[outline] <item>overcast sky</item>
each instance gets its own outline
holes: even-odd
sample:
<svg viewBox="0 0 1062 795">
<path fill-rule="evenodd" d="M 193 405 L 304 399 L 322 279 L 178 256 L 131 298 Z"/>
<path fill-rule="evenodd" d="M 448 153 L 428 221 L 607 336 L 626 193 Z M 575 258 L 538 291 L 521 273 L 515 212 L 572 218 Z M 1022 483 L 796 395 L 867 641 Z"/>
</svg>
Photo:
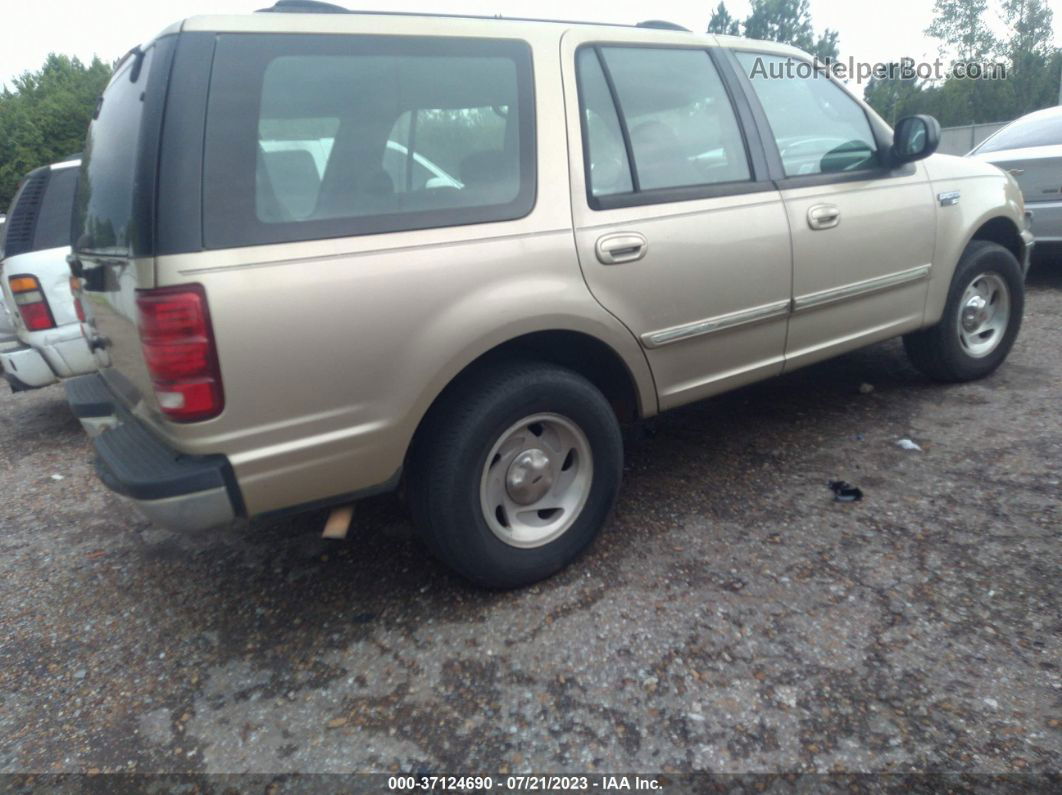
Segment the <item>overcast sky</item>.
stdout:
<svg viewBox="0 0 1062 795">
<path fill-rule="evenodd" d="M 74 55 L 87 62 L 95 54 L 109 62 L 134 45 L 143 42 L 174 21 L 189 16 L 212 13 L 243 13 L 272 4 L 270 0 L 34 0 L 26 3 L 9 3 L 0 22 L 0 82 L 9 83 L 12 77 L 39 68 L 49 51 Z M 870 3 L 852 0 L 809 0 L 816 32 L 828 27 L 839 30 L 841 56 L 869 62 L 890 61 L 906 55 L 916 59 L 936 56 L 936 44 L 921 33 L 931 20 L 932 0 L 892 0 L 888 3 Z M 521 16 L 631 23 L 650 18 L 666 19 L 702 32 L 718 0 L 380 0 L 363 3 L 337 1 L 351 8 Z M 748 13 L 749 0 L 728 0 L 727 7 L 737 19 Z M 1062 22 L 1062 0 L 1048 0 L 1055 13 L 1056 42 Z M 997 29 L 1001 27 L 997 19 L 989 19 Z"/>
</svg>

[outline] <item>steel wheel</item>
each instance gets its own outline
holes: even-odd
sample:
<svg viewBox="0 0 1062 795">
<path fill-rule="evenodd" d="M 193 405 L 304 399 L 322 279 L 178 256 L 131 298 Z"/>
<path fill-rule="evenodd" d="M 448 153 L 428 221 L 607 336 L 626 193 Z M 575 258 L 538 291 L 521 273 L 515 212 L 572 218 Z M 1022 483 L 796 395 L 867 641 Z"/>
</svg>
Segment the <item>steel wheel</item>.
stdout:
<svg viewBox="0 0 1062 795">
<path fill-rule="evenodd" d="M 575 423 L 559 414 L 542 413 L 527 417 L 509 427 L 491 448 L 485 462 L 480 485 L 480 501 L 484 519 L 493 533 L 507 545 L 523 548 L 540 547 L 561 536 L 575 522 L 587 501 L 593 479 L 593 458 L 587 437 Z"/>
<path fill-rule="evenodd" d="M 958 306 L 958 324 L 961 346 L 970 357 L 981 358 L 989 355 L 999 346 L 1008 328 L 1011 311 L 1010 292 L 1005 280 L 994 271 L 978 275 L 967 287 Z"/>
</svg>

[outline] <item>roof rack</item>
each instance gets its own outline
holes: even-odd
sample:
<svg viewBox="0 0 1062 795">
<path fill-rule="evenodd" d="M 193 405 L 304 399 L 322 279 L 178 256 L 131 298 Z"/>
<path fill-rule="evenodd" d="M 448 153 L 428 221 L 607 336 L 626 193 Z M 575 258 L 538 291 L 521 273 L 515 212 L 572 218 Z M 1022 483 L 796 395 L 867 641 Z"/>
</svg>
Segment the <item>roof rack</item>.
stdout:
<svg viewBox="0 0 1062 795">
<path fill-rule="evenodd" d="M 353 14 L 396 16 L 427 16 L 445 18 L 472 19 L 504 19 L 510 21 L 558 23 L 563 24 L 596 25 L 611 27 L 630 27 L 691 32 L 688 28 L 663 20 L 651 20 L 640 22 L 633 26 L 619 23 L 612 23 L 518 17 L 504 17 L 500 15 L 489 16 L 466 14 L 451 14 L 366 10 L 354 10 L 319 0 L 278 0 L 272 7 L 260 9 L 255 13 L 320 13 Z"/>
<path fill-rule="evenodd" d="M 677 31 L 684 32 L 691 32 L 688 28 L 665 20 L 648 20 L 637 23 L 635 27 L 642 28 Z"/>
<path fill-rule="evenodd" d="M 334 4 L 317 0 L 278 0 L 272 7 L 260 9 L 256 13 L 354 13 L 350 10 Z"/>
</svg>

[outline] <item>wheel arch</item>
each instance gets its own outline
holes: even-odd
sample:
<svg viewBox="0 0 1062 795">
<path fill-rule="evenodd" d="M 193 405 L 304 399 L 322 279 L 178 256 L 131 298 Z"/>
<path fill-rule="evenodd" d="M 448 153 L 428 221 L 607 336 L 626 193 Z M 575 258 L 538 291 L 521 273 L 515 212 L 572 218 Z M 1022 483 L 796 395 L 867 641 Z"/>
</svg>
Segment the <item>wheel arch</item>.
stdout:
<svg viewBox="0 0 1062 795">
<path fill-rule="evenodd" d="M 983 222 L 973 233 L 964 246 L 963 251 L 974 240 L 980 240 L 997 243 L 1010 251 L 1022 265 L 1026 254 L 1026 246 L 1017 226 L 1011 218 L 1002 215 L 998 215 Z"/>
<path fill-rule="evenodd" d="M 1003 207 L 996 207 L 986 212 L 969 226 L 969 231 L 958 240 L 962 244 L 943 260 L 948 264 L 942 268 L 940 260 L 934 263 L 935 278 L 931 282 L 928 295 L 923 327 L 931 326 L 938 322 L 942 316 L 953 276 L 959 262 L 973 241 L 978 240 L 996 243 L 1012 253 L 1021 266 L 1026 263 L 1027 245 L 1008 205 Z"/>
<path fill-rule="evenodd" d="M 605 395 L 621 423 L 630 423 L 657 413 L 655 389 L 648 389 L 644 379 L 651 377 L 642 356 L 643 371 L 636 374 L 632 368 L 632 363 L 609 343 L 586 331 L 563 328 L 553 328 L 523 333 L 496 344 L 467 361 L 446 381 L 445 386 L 434 395 L 420 414 L 407 449 L 407 456 L 447 395 L 470 379 L 480 377 L 489 370 L 492 363 L 517 357 L 550 363 L 570 369 L 586 377 Z"/>
</svg>

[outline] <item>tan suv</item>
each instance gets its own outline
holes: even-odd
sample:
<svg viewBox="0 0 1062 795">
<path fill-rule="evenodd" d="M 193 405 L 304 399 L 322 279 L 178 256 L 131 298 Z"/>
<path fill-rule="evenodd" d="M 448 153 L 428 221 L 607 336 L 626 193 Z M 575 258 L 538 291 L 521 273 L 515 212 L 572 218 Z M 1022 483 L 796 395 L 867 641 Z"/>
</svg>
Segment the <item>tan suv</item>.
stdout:
<svg viewBox="0 0 1062 795">
<path fill-rule="evenodd" d="M 69 402 L 95 438 L 100 478 L 158 522 L 175 529 L 208 527 L 243 517 L 335 505 L 404 485 L 420 534 L 436 556 L 481 585 L 505 587 L 530 583 L 559 570 L 589 544 L 605 521 L 620 486 L 623 424 L 901 334 L 917 367 L 943 381 L 978 378 L 999 367 L 1017 336 L 1023 308 L 1023 266 L 1032 242 L 1014 180 L 990 165 L 933 154 L 940 127 L 929 117 L 911 117 L 893 130 L 842 86 L 813 70 L 806 54 L 778 44 L 693 34 L 658 22 L 633 27 L 398 14 L 324 13 L 334 7 L 298 1 L 254 15 L 188 18 L 127 55 L 106 90 L 85 146 L 73 269 L 80 282 L 99 373 L 68 385 Z"/>
</svg>

